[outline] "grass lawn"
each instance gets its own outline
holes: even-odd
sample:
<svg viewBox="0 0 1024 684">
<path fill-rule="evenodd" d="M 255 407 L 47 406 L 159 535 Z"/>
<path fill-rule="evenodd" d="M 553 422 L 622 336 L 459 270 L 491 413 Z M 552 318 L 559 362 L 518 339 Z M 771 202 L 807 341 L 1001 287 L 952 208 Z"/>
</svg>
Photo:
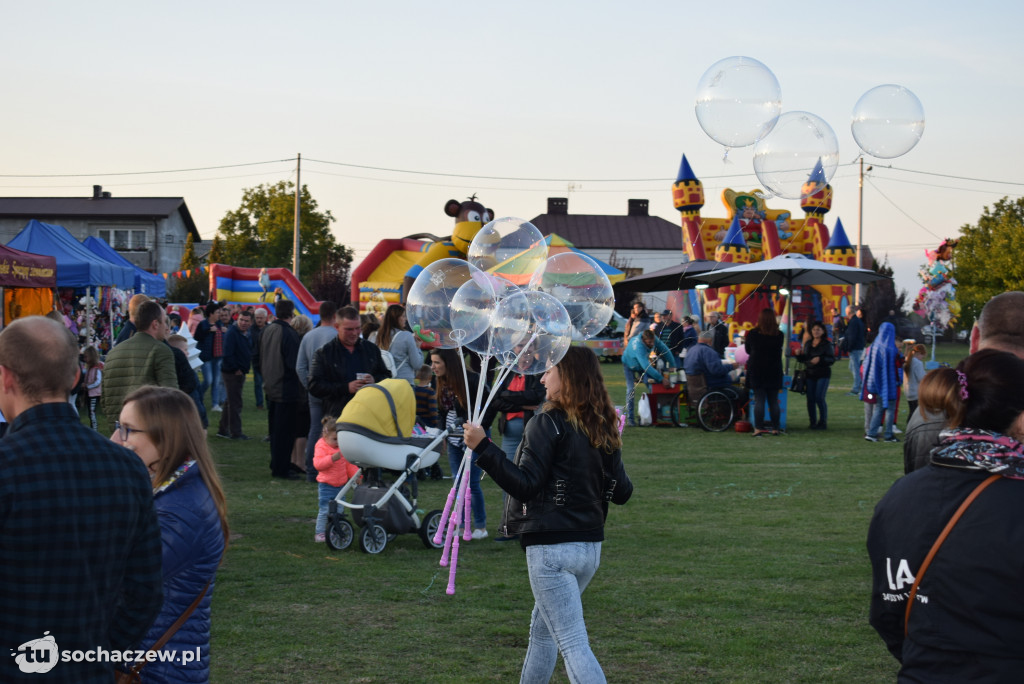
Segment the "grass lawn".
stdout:
<svg viewBox="0 0 1024 684">
<path fill-rule="evenodd" d="M 897 666 L 867 622 L 870 573 L 865 547 L 866 529 L 875 503 L 902 472 L 902 445 L 864 442 L 862 403 L 847 395 L 852 383 L 845 359 L 836 365 L 829 393 L 829 431 L 809 432 L 803 396 L 792 396 L 787 436 L 757 438 L 733 432 L 710 434 L 694 428 L 627 428 L 622 456 L 636 488 L 631 502 L 610 512 L 601 567 L 583 598 L 592 645 L 610 682 L 875 682 L 893 680 Z M 525 651 L 532 599 L 520 546 L 486 540 L 462 545 L 455 596 L 446 596 L 447 569 L 438 568 L 439 551 L 427 550 L 415 534 L 398 536 L 379 556 L 362 554 L 355 544 L 342 553 L 312 542 L 317 488 L 304 482 L 273 480 L 269 472 L 269 445 L 258 440 L 265 432 L 266 414 L 253 409 L 251 378 L 245 388 L 244 431 L 255 439 L 244 443 L 209 438 L 227 491 L 233 541 L 218 576 L 213 601 L 213 682 L 516 682 Z M 420 509 L 441 508 L 451 483 L 425 481 L 420 487 Z M 501 493 L 490 479 L 483 480 L 491 535 L 499 521 Z M 624 383 L 619 363 L 604 366 L 613 400 L 623 401 Z M 968 352 L 965 345 L 941 345 L 939 359 L 954 362 Z M 560 662 L 552 681 L 568 681 Z M 903 406 L 898 424 L 907 422 Z"/>
</svg>

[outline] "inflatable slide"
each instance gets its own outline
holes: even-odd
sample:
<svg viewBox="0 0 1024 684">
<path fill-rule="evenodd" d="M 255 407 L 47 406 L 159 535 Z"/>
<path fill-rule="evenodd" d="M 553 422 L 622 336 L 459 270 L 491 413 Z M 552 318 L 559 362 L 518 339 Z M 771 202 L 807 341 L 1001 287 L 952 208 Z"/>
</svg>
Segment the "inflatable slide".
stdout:
<svg viewBox="0 0 1024 684">
<path fill-rule="evenodd" d="M 360 313 L 374 313 L 379 316 L 383 315 L 389 304 L 400 302 L 403 280 L 409 269 L 418 263 L 424 252 L 432 243 L 410 238 L 381 240 L 374 248 L 351 273 L 352 293 L 352 303 L 358 302 Z"/>
<path fill-rule="evenodd" d="M 285 268 L 253 268 L 237 267 L 220 264 L 211 264 L 209 268 L 211 297 L 221 302 L 255 305 L 265 304 L 272 312 L 272 306 L 277 299 L 288 299 L 295 303 L 296 313 L 301 313 L 309 317 L 316 326 L 319 322 L 319 303 L 292 272 Z"/>
</svg>

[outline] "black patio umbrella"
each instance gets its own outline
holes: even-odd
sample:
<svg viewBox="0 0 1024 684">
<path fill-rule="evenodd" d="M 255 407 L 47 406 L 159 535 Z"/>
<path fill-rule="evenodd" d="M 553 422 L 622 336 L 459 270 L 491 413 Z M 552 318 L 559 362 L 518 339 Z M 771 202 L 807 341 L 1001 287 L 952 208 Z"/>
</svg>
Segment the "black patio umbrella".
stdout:
<svg viewBox="0 0 1024 684">
<path fill-rule="evenodd" d="M 792 291 L 792 287 L 822 285 L 852 285 L 869 283 L 890 278 L 874 271 L 824 262 L 798 254 L 788 253 L 766 260 L 745 264 L 740 264 L 692 276 L 696 281 L 706 283 L 711 287 L 744 284 L 784 287 Z M 787 296 L 787 320 L 791 320 L 792 298 Z M 789 359 L 787 355 L 786 370 L 788 375 Z"/>
<path fill-rule="evenodd" d="M 706 273 L 715 269 L 725 268 L 729 264 L 708 260 L 700 259 L 686 262 L 656 271 L 635 276 L 622 280 L 618 285 L 629 286 L 631 290 L 645 292 L 653 292 L 683 290 L 692 289 L 704 281 L 693 279 L 695 275 Z"/>
</svg>

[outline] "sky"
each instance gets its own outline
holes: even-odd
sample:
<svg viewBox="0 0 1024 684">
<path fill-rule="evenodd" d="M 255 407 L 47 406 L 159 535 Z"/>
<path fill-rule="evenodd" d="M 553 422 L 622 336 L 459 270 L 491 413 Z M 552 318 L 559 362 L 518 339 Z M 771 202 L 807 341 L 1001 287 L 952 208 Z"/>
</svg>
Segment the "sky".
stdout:
<svg viewBox="0 0 1024 684">
<path fill-rule="evenodd" d="M 829 122 L 840 144 L 829 228 L 839 218 L 854 243 L 861 224 L 864 243 L 894 268 L 897 287 L 916 295 L 924 252 L 971 223 L 1002 197 L 1024 196 L 1024 138 L 1018 129 L 1024 98 L 1024 41 L 1019 40 L 1024 4 L 1007 2 L 733 3 L 647 2 L 345 2 L 52 2 L 43 1 L 5 6 L 0 53 L 7 68 L 0 73 L 0 91 L 9 99 L 0 116 L 7 137 L 0 163 L 0 196 L 89 196 L 95 183 L 116 196 L 184 197 L 203 238 L 211 240 L 224 213 L 238 208 L 244 189 L 296 178 L 296 155 L 302 154 L 300 181 L 335 219 L 334 235 L 361 258 L 380 240 L 419 232 L 448 235 L 453 221 L 442 212 L 446 201 L 475 194 L 497 215 L 529 219 L 545 212 L 547 197 L 568 197 L 570 214 L 625 214 L 629 198 L 649 199 L 651 213 L 678 224 L 670 189 L 684 152 L 706 191 L 705 217 L 725 217 L 721 189 L 758 189 L 750 147 L 728 153 L 702 131 L 693 110 L 697 82 L 713 63 L 736 54 L 755 58 L 771 69 L 782 87 L 783 111 L 809 111 Z M 927 124 L 915 149 L 893 160 L 866 158 L 862 211 L 858 208 L 858 148 L 850 132 L 851 111 L 863 92 L 887 82 L 907 87 L 922 101 Z M 775 199 L 767 204 L 802 217 L 797 201 Z"/>
</svg>

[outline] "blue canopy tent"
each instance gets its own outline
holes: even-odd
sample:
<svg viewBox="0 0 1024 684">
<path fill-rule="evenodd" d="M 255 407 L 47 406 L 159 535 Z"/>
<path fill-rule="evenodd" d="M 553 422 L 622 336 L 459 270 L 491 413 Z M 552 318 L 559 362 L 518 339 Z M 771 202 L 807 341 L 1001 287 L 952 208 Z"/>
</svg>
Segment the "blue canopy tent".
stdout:
<svg viewBox="0 0 1024 684">
<path fill-rule="evenodd" d="M 91 252 L 112 263 L 134 269 L 134 288 L 135 292 L 158 298 L 166 297 L 166 282 L 161 276 L 148 272 L 127 260 L 109 245 L 106 241 L 94 236 L 90 236 L 81 242 Z"/>
<path fill-rule="evenodd" d="M 64 227 L 44 223 L 32 218 L 19 234 L 6 244 L 10 247 L 31 253 L 53 256 L 57 260 L 57 288 L 70 287 L 112 286 L 128 291 L 134 287 L 135 277 L 134 269 L 111 263 L 90 251 L 75 239 Z"/>
</svg>

